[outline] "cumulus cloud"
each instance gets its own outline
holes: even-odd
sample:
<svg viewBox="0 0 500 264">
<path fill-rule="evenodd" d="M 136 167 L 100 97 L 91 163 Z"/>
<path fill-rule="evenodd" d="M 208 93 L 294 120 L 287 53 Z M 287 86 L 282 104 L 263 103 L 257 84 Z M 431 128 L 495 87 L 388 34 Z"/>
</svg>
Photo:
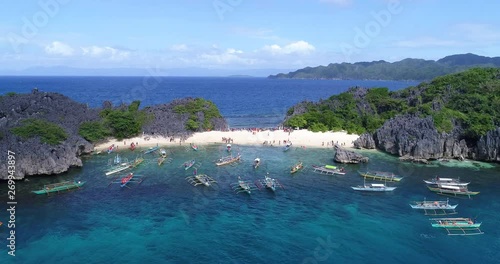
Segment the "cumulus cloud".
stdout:
<svg viewBox="0 0 500 264">
<path fill-rule="evenodd" d="M 70 56 L 74 54 L 74 49 L 70 46 L 64 43 L 57 41 L 55 41 L 45 47 L 45 51 L 47 54 L 54 55 L 66 56 Z"/>
<path fill-rule="evenodd" d="M 244 54 L 243 50 L 238 50 L 233 48 L 229 48 L 225 50 L 212 49 L 213 51 L 199 55 L 199 59 L 201 63 L 207 63 L 213 65 L 226 65 L 231 64 L 250 65 L 254 64 L 257 60 L 255 59 L 243 56 Z"/>
<path fill-rule="evenodd" d="M 309 54 L 315 50 L 314 46 L 305 41 L 300 40 L 300 41 L 293 42 L 284 46 L 276 45 L 278 44 L 270 45 L 266 45 L 262 50 L 270 53 L 274 55 L 287 54 L 298 54 L 305 55 Z"/>
<path fill-rule="evenodd" d="M 122 50 L 106 46 L 102 47 L 93 45 L 95 46 L 83 47 L 81 47 L 84 56 L 89 56 L 95 58 L 100 58 L 104 59 L 117 60 L 117 61 L 126 59 L 130 56 L 130 51 Z"/>
</svg>

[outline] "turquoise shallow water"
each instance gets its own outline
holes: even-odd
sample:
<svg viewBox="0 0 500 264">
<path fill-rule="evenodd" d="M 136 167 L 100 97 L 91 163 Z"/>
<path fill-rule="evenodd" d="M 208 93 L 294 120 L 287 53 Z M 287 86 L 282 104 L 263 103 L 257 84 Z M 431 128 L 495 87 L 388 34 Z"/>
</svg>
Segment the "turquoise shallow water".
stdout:
<svg viewBox="0 0 500 264">
<path fill-rule="evenodd" d="M 306 149 L 296 148 L 286 152 L 277 147 L 253 147 L 233 146 L 234 150 L 242 154 L 243 161 L 235 166 L 216 167 L 213 161 L 226 154 L 223 144 L 204 147 L 198 153 L 183 147 L 170 148 L 172 162 L 159 167 L 153 154 L 144 155 L 147 161 L 136 169 L 134 173 L 147 176 L 141 185 L 131 185 L 130 189 L 108 184 L 112 178 L 103 175 L 111 155 L 99 155 L 86 158 L 83 167 L 55 177 L 32 177 L 29 182 L 18 182 L 17 238 L 16 258 L 9 257 L 4 246 L 0 252 L 0 263 L 383 263 L 496 263 L 500 255 L 500 203 L 498 190 L 500 167 L 476 162 L 428 166 L 399 163 L 395 157 L 373 151 L 363 151 L 371 159 L 367 165 L 347 165 L 348 174 L 344 176 L 326 176 L 312 172 L 311 164 L 332 164 L 333 149 Z M 450 237 L 442 230 L 432 228 L 427 216 L 410 208 L 408 204 L 411 200 L 430 199 L 446 199 L 427 190 L 422 180 L 435 175 L 457 177 L 471 182 L 470 189 L 482 192 L 473 199 L 450 199 L 454 203 L 459 203 L 457 216 L 474 217 L 483 222 L 484 235 L 465 237 Z M 350 187 L 364 182 L 356 171 L 368 169 L 390 171 L 406 176 L 393 193 L 362 193 L 353 191 Z M 252 192 L 252 195 L 234 193 L 229 185 L 237 180 L 238 175 L 252 181 L 262 178 L 268 172 L 286 187 L 274 193 L 266 190 Z M 47 183 L 74 178 L 87 181 L 81 190 L 50 196 L 37 196 L 28 192 Z M 198 173 L 207 173 L 219 182 L 214 188 L 192 187 L 184 178 L 193 174 L 192 170 L 185 171 L 181 164 L 193 158 L 197 159 Z M 289 168 L 300 159 L 307 167 L 291 177 Z M 255 171 L 251 165 L 255 157 L 262 158 L 262 166 Z M 133 159 L 137 153 L 122 151 L 122 156 Z M 4 225 L 0 230 L 0 237 L 7 237 L 7 229 Z M 6 193 L 6 183 L 0 183 L 2 194 Z M 3 212 L 0 221 L 6 222 Z"/>
</svg>

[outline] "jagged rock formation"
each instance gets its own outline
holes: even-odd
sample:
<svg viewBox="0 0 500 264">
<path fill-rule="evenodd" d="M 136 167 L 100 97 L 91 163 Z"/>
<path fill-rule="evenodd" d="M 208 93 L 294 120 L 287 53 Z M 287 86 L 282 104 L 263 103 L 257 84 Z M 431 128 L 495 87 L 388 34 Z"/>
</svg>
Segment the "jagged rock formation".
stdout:
<svg viewBox="0 0 500 264">
<path fill-rule="evenodd" d="M 153 120 L 144 125 L 143 129 L 146 134 L 155 135 L 159 135 L 167 137 L 178 135 L 188 136 L 194 132 L 186 130 L 185 125 L 191 114 L 179 114 L 174 111 L 174 108 L 179 105 L 184 105 L 194 100 L 193 98 L 175 99 L 172 103 L 157 105 L 145 108 L 146 113 L 154 116 Z M 226 120 L 223 118 L 213 118 L 209 121 L 213 126 L 215 130 L 226 130 L 228 126 Z M 196 113 L 197 120 L 201 123 L 205 122 L 205 117 L 202 112 Z"/>
<path fill-rule="evenodd" d="M 365 134 L 360 135 L 360 137 L 354 141 L 354 147 L 359 149 L 363 148 L 368 149 L 375 149 L 376 147 L 376 145 L 372 135 L 368 133 L 363 133 Z"/>
<path fill-rule="evenodd" d="M 0 160 L 7 161 L 7 150 L 14 151 L 16 160 L 14 177 L 22 179 L 25 175 L 48 174 L 54 174 L 66 171 L 73 166 L 82 166 L 82 162 L 79 156 L 91 152 L 94 146 L 77 134 L 80 122 L 95 120 L 99 118 L 97 110 L 76 102 L 63 95 L 55 93 L 42 93 L 35 90 L 30 94 L 9 95 L 0 97 Z M 21 121 L 27 118 L 43 119 L 58 125 L 66 131 L 68 138 L 61 144 L 54 146 L 43 143 L 37 138 L 22 140 L 11 133 L 10 129 L 19 125 Z M 0 162 L 0 171 L 7 172 L 6 162 Z M 7 173 L 1 173 L 0 179 L 7 179 Z"/>
<path fill-rule="evenodd" d="M 61 94 L 40 92 L 36 89 L 30 94 L 17 94 L 0 96 L 0 161 L 0 171 L 5 172 L 0 175 L 0 179 L 8 178 L 6 161 L 8 150 L 14 152 L 16 161 L 14 174 L 17 179 L 21 179 L 29 175 L 45 175 L 62 173 L 74 166 L 82 166 L 81 155 L 92 153 L 94 146 L 78 134 L 80 126 L 84 121 L 96 121 L 101 120 L 99 113 L 102 109 L 89 108 L 86 104 L 78 103 Z M 185 127 L 188 116 L 172 112 L 173 107 L 188 102 L 193 98 L 177 100 L 170 104 L 148 107 L 145 111 L 153 115 L 153 120 L 142 128 L 147 133 L 168 136 L 186 135 L 190 133 Z M 13 134 L 11 129 L 20 125 L 21 121 L 29 118 L 44 120 L 60 126 L 67 133 L 67 139 L 57 145 L 50 145 L 42 142 L 38 137 L 23 139 Z M 214 128 L 220 130 L 227 127 L 226 121 L 222 118 L 214 118 L 211 122 Z M 107 101 L 103 103 L 103 108 L 112 109 L 112 103 Z M 196 117 L 203 122 L 204 115 L 196 112 Z M 117 108 L 127 108 L 123 104 Z"/>
<path fill-rule="evenodd" d="M 481 137 L 477 143 L 475 151 L 471 153 L 472 158 L 480 160 L 489 161 L 493 161 L 500 162 L 500 127 L 497 127 L 497 130 L 489 131 L 486 135 Z"/>
<path fill-rule="evenodd" d="M 352 151 L 348 151 L 348 150 L 338 147 L 336 147 L 336 151 L 334 157 L 334 161 L 340 163 L 355 163 L 353 164 L 360 163 L 364 163 L 368 162 L 368 158 L 361 155 Z"/>
</svg>

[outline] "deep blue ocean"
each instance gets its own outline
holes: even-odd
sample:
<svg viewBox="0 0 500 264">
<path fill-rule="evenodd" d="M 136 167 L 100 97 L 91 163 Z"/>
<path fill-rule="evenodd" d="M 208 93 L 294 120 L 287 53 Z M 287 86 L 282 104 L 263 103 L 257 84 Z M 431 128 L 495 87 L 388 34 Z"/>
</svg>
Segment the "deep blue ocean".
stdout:
<svg viewBox="0 0 500 264">
<path fill-rule="evenodd" d="M 214 161 L 226 154 L 223 142 L 202 147 L 197 153 L 186 146 L 168 147 L 171 162 L 158 167 L 155 154 L 144 155 L 146 161 L 133 171 L 145 177 L 143 183 L 125 188 L 109 184 L 113 177 L 103 175 L 114 155 L 104 154 L 84 157 L 84 166 L 56 176 L 32 177 L 16 184 L 16 257 L 8 256 L 7 240 L 9 229 L 4 225 L 0 227 L 0 263 L 323 263 L 497 263 L 500 258 L 500 200 L 500 165 L 468 161 L 419 165 L 399 162 L 397 158 L 377 151 L 359 151 L 370 158 L 369 164 L 346 165 L 347 175 L 327 176 L 312 172 L 312 165 L 332 164 L 333 150 L 294 148 L 287 152 L 278 147 L 232 145 L 242 154 L 243 161 L 232 166 L 216 167 Z M 404 88 L 407 83 L 358 81 L 269 80 L 261 78 L 164 78 L 160 85 L 141 96 L 131 95 L 134 88 L 142 83 L 141 78 L 55 77 L 0 77 L 0 92 L 29 92 L 35 86 L 41 90 L 59 92 L 83 103 L 96 106 L 109 99 L 116 103 L 141 99 L 145 105 L 160 103 L 187 96 L 202 96 L 215 102 L 233 127 L 254 126 L 260 127 L 275 126 L 294 102 L 327 98 L 352 86 L 388 86 L 392 89 Z M 429 191 L 422 180 L 436 176 L 457 177 L 470 183 L 469 190 L 482 192 L 472 199 L 449 198 L 451 203 L 458 203 L 458 217 L 471 217 L 482 223 L 483 236 L 448 236 L 445 231 L 431 227 L 430 217 L 410 208 L 409 202 L 416 200 L 447 199 Z M 357 171 L 368 170 L 392 171 L 405 177 L 401 182 L 390 184 L 398 187 L 393 193 L 360 193 L 349 188 L 364 183 Z M 285 186 L 274 193 L 267 190 L 253 191 L 251 195 L 234 192 L 230 186 L 239 176 L 253 182 L 264 177 L 267 172 Z M 45 184 L 74 179 L 87 182 L 80 190 L 48 196 L 29 193 Z M 194 174 L 192 170 L 183 170 L 182 163 L 195 158 L 198 171 L 214 178 L 218 183 L 212 187 L 192 186 L 184 179 Z M 7 183 L 0 182 L 0 221 L 7 223 Z M 306 168 L 292 176 L 288 170 L 300 159 Z M 123 149 L 120 155 L 131 160 L 138 154 Z M 256 156 L 261 158 L 262 166 L 255 170 L 251 164 Z M 15 153 L 19 157 L 28 153 Z"/>
</svg>

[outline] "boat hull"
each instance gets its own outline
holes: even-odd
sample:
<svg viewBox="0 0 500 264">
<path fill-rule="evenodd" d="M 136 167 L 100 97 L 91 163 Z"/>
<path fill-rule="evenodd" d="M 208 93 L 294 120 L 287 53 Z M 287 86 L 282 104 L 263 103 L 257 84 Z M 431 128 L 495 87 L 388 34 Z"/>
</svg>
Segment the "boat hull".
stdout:
<svg viewBox="0 0 500 264">
<path fill-rule="evenodd" d="M 448 190 L 432 187 L 428 186 L 428 189 L 432 191 L 440 194 L 457 195 L 462 195 L 467 196 L 476 195 L 480 193 L 480 192 L 462 191 L 458 191 Z"/>
<path fill-rule="evenodd" d="M 398 187 L 394 187 L 376 188 L 372 188 L 361 186 L 357 186 L 359 187 L 350 187 L 354 190 L 358 191 L 375 192 L 389 192 L 394 190 Z"/>
<path fill-rule="evenodd" d="M 387 175 L 371 173 L 367 172 L 368 173 L 359 172 L 361 176 L 362 176 L 365 178 L 369 178 L 375 180 L 383 181 L 398 182 L 402 180 L 404 178 L 399 176 L 393 175 Z"/>
<path fill-rule="evenodd" d="M 479 228 L 481 225 L 481 223 L 477 223 L 471 224 L 465 223 L 447 224 L 446 225 L 442 224 L 434 223 L 436 224 L 432 224 L 432 227 L 439 228 L 453 229 L 454 228 L 460 229 L 461 228 Z"/>
<path fill-rule="evenodd" d="M 56 192 L 64 191 L 73 189 L 78 188 L 84 185 L 86 183 L 84 182 L 74 182 L 73 184 L 63 185 L 64 186 L 59 186 L 52 188 L 33 191 L 32 192 L 36 194 L 46 194 Z"/>
</svg>

